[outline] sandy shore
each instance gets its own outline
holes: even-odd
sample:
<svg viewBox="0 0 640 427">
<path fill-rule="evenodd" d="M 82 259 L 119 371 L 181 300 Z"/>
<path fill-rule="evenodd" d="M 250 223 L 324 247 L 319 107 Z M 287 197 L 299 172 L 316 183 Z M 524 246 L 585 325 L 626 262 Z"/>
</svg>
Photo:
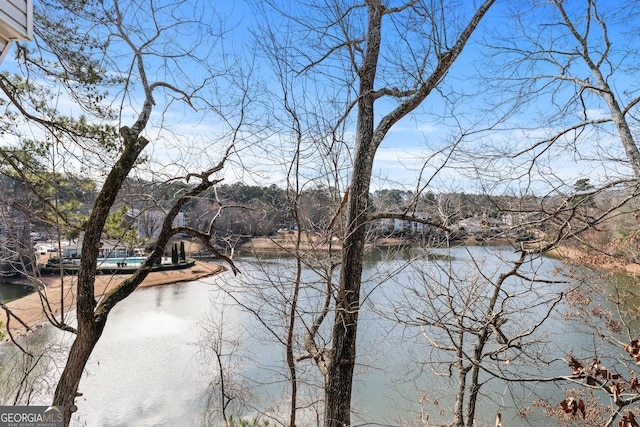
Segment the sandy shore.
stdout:
<svg viewBox="0 0 640 427">
<path fill-rule="evenodd" d="M 196 280 L 222 272 L 226 268 L 213 263 L 197 262 L 194 266 L 187 269 L 153 272 L 149 274 L 139 287 L 149 287 Z M 63 306 L 65 317 L 75 309 L 75 290 L 76 276 L 65 276 L 63 284 L 59 277 L 42 277 L 47 286 L 45 292 L 52 310 L 59 318 Z M 7 307 L 27 325 L 31 328 L 36 328 L 48 322 L 43 309 L 43 305 L 39 293 L 32 294 L 8 303 Z M 129 275 L 105 275 L 96 277 L 95 292 L 97 298 L 104 294 L 122 279 Z M 10 319 L 9 325 L 14 338 L 25 334 L 29 331 L 15 319 Z M 7 333 L 7 319 L 6 312 L 0 319 L 3 323 L 0 332 Z M 9 339 L 8 335 L 5 340 Z"/>
</svg>

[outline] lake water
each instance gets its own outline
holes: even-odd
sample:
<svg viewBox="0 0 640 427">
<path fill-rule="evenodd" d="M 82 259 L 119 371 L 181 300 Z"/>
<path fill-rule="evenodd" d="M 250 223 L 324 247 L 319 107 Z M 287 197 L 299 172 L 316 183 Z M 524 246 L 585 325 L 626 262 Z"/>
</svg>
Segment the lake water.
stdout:
<svg viewBox="0 0 640 427">
<path fill-rule="evenodd" d="M 0 302 L 5 303 L 9 302 L 27 295 L 34 291 L 33 287 L 27 284 L 23 284 L 18 282 L 10 282 L 0 281 Z"/>
<path fill-rule="evenodd" d="M 203 419 L 211 393 L 210 384 L 216 382 L 216 366 L 210 350 L 216 334 L 223 330 L 222 357 L 231 375 L 227 382 L 246 395 L 243 416 L 252 416 L 261 410 L 279 418 L 286 405 L 288 389 L 283 348 L 276 340 L 284 336 L 282 308 L 290 295 L 288 285 L 294 261 L 274 257 L 259 265 L 253 258 L 243 258 L 237 263 L 243 273 L 237 277 L 227 273 L 187 283 L 140 289 L 115 308 L 90 361 L 79 389 L 84 395 L 77 399 L 78 412 L 74 415 L 73 424 L 91 426 L 181 426 L 206 424 Z M 368 279 L 364 287 L 359 340 L 359 361 L 354 388 L 354 425 L 420 425 L 419 413 L 428 414 L 433 424 L 451 420 L 452 396 L 455 384 L 452 378 L 443 374 L 443 365 L 435 362 L 446 359 L 446 354 L 435 351 L 425 337 L 425 329 L 415 324 L 423 311 L 438 309 L 438 304 L 424 304 L 425 291 L 421 286 L 433 286 L 433 281 L 448 282 L 452 289 L 461 284 L 471 287 L 475 280 L 467 271 L 473 257 L 483 275 L 495 276 L 499 270 L 498 258 L 515 258 L 510 248 L 459 248 L 450 253 L 433 253 L 414 262 L 415 271 L 407 265 L 406 259 L 417 254 L 379 252 L 366 259 L 364 275 Z M 533 416 L 523 422 L 518 415 L 513 401 L 530 401 L 531 386 L 515 387 L 491 380 L 483 389 L 478 425 L 492 425 L 496 413 L 501 411 L 504 425 L 556 425 Z M 503 332 L 522 330 L 537 317 L 544 314 L 541 298 L 561 291 L 567 285 L 556 283 L 523 283 L 519 281 L 505 285 L 504 310 L 512 301 L 519 310 L 527 313 L 521 323 L 505 324 Z M 539 335 L 539 346 L 560 357 L 581 346 L 585 337 L 568 332 L 562 318 L 552 317 Z M 300 303 L 305 312 L 300 318 L 309 325 L 322 298 L 322 277 L 310 266 L 303 271 L 305 282 L 317 284 L 301 292 Z M 319 375 L 315 366 L 303 361 L 298 364 L 301 387 L 301 403 L 312 402 L 321 395 Z M 30 339 L 36 345 L 69 346 L 70 337 L 52 328 L 43 328 Z M 564 266 L 555 260 L 539 259 L 530 262 L 526 269 L 549 278 Z M 300 411 L 300 425 L 314 425 L 315 417 L 312 404 L 309 411 Z M 559 389 L 547 384 L 535 390 L 550 397 L 559 397 Z M 54 378 L 63 360 L 53 358 L 48 371 Z M 557 360 L 544 373 L 548 375 L 567 366 Z M 479 287 L 474 301 L 485 298 L 487 289 Z M 33 401 L 48 403 L 47 393 Z M 304 351 L 299 341 L 295 352 L 301 355 Z M 306 326 L 299 324 L 300 337 Z M 12 351 L 5 347 L 4 358 Z M 328 336 L 327 327 L 320 333 Z M 432 334 L 431 339 L 444 338 Z"/>
</svg>

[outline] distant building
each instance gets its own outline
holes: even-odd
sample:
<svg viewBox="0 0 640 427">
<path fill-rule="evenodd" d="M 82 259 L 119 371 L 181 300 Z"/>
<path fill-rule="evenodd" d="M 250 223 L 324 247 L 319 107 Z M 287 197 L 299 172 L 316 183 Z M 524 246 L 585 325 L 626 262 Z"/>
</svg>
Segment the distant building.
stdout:
<svg viewBox="0 0 640 427">
<path fill-rule="evenodd" d="M 123 242 L 115 240 L 106 239 L 102 239 L 98 251 L 98 259 L 111 258 L 124 258 L 130 256 L 141 256 L 144 252 L 143 248 L 131 248 Z M 77 240 L 71 242 L 67 241 L 60 242 L 60 248 L 62 252 L 62 258 L 66 259 L 73 258 L 79 258 L 81 255 L 81 250 L 83 242 L 82 234 Z M 42 255 L 49 253 L 50 256 L 58 256 L 58 244 L 49 242 L 45 244 L 40 244 L 36 246 L 36 250 Z"/>
<path fill-rule="evenodd" d="M 460 220 L 457 224 L 454 225 L 453 229 L 458 232 L 472 235 L 476 235 L 480 234 L 485 235 L 492 235 L 501 234 L 505 232 L 507 224 L 504 217 L 500 219 L 491 218 L 485 215 L 475 215 L 472 217 Z"/>
<path fill-rule="evenodd" d="M 8 52 L 14 41 L 31 41 L 33 38 L 33 0 L 0 0 L 0 64 Z"/>
<path fill-rule="evenodd" d="M 174 220 L 172 225 L 174 226 L 185 227 L 187 226 L 187 218 L 184 212 L 178 212 L 178 213 Z"/>
<path fill-rule="evenodd" d="M 151 239 L 158 236 L 161 230 L 163 222 L 166 216 L 166 212 L 162 209 L 157 207 L 141 210 L 130 207 L 124 216 L 125 220 L 131 223 L 135 224 L 135 229 L 140 237 Z M 187 217 L 183 212 L 179 212 L 173 222 L 173 226 L 187 227 Z"/>
<path fill-rule="evenodd" d="M 418 233 L 424 231 L 429 225 L 419 221 L 415 221 L 393 218 L 391 221 L 394 231 L 406 230 Z M 430 221 L 433 219 L 425 214 L 415 214 L 414 217 L 419 220 Z"/>
<path fill-rule="evenodd" d="M 108 240 L 103 240 L 100 245 L 99 250 L 98 258 L 124 258 L 130 255 L 134 255 L 121 242 Z"/>
<path fill-rule="evenodd" d="M 135 229 L 140 237 L 145 238 L 151 238 L 159 234 L 166 214 L 161 208 L 150 208 L 142 210 L 133 208 L 129 208 L 127 212 L 124 216 L 125 221 L 135 224 Z"/>
</svg>

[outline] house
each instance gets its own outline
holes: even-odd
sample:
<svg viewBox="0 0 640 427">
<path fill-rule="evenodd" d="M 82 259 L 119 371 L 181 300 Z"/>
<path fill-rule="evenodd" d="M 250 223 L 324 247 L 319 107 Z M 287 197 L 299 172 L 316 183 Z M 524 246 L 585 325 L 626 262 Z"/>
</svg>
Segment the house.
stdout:
<svg viewBox="0 0 640 427">
<path fill-rule="evenodd" d="M 422 222 L 393 218 L 391 223 L 394 231 L 407 230 L 415 233 L 419 233 L 424 231 L 430 226 Z M 419 213 L 414 215 L 415 219 L 426 221 L 432 221 L 432 218 L 426 214 L 421 214 Z"/>
<path fill-rule="evenodd" d="M 161 230 L 166 214 L 164 210 L 158 207 L 149 208 L 142 210 L 130 207 L 124 215 L 124 220 L 131 224 L 134 224 L 133 229 L 134 227 L 140 237 L 151 239 L 158 236 Z M 183 212 L 179 212 L 171 225 L 176 226 L 187 227 L 187 218 Z"/>
<path fill-rule="evenodd" d="M 115 240 L 103 239 L 100 243 L 98 250 L 98 259 L 109 258 L 124 258 L 130 256 L 142 256 L 144 251 L 143 248 L 130 248 L 123 242 Z M 62 258 L 66 259 L 79 258 L 81 254 L 81 250 L 83 242 L 83 236 L 80 236 L 76 241 L 64 241 L 59 244 L 62 252 Z M 40 251 L 44 250 L 44 253 L 53 252 L 50 256 L 57 256 L 57 245 L 52 243 L 38 245 L 37 249 Z"/>
<path fill-rule="evenodd" d="M 122 242 L 109 240 L 104 239 L 106 240 L 102 240 L 99 249 L 98 258 L 123 258 L 127 257 L 130 253 L 127 247 L 122 244 Z"/>
<path fill-rule="evenodd" d="M 33 0 L 0 0 L 0 64 L 8 52 L 14 41 L 22 40 L 23 41 L 31 41 L 33 38 Z"/>
<path fill-rule="evenodd" d="M 124 220 L 131 224 L 135 224 L 132 228 L 136 230 L 139 236 L 143 238 L 152 238 L 160 232 L 166 213 L 161 208 L 155 207 L 142 210 L 130 207 L 124 215 Z"/>
<path fill-rule="evenodd" d="M 187 225 L 187 218 L 184 212 L 178 212 L 172 224 L 175 228 L 175 226 L 182 227 L 186 227 Z"/>
</svg>

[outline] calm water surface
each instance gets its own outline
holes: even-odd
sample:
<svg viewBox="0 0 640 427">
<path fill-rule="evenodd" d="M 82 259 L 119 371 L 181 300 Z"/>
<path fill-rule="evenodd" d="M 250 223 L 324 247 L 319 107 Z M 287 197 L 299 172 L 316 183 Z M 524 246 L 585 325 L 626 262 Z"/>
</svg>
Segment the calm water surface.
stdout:
<svg viewBox="0 0 640 427">
<path fill-rule="evenodd" d="M 5 303 L 9 302 L 27 295 L 34 291 L 30 285 L 17 282 L 0 281 L 0 302 Z"/>
<path fill-rule="evenodd" d="M 288 393 L 284 373 L 284 351 L 256 320 L 254 315 L 241 308 L 219 288 L 230 290 L 241 303 L 251 294 L 240 280 L 250 277 L 258 290 L 262 277 L 252 259 L 246 257 L 238 264 L 244 273 L 242 279 L 227 273 L 192 282 L 138 290 L 112 311 L 104 333 L 95 350 L 79 388 L 84 395 L 77 399 L 78 411 L 73 420 L 74 425 L 99 426 L 186 426 L 201 424 L 208 384 L 216 378 L 214 366 L 200 352 L 205 327 L 210 327 L 212 318 L 220 322 L 220 313 L 225 312 L 224 330 L 239 339 L 237 357 L 230 359 L 233 376 L 254 393 L 250 405 L 277 412 Z M 410 422 L 417 424 L 420 411 L 430 414 L 430 421 L 450 420 L 451 401 L 446 398 L 453 393 L 454 383 L 448 378 L 434 375 L 429 366 L 422 362 L 434 354 L 418 328 L 403 326 L 381 317 L 377 310 L 396 310 L 399 316 L 405 315 L 394 301 L 406 302 L 410 297 L 401 292 L 408 273 L 401 255 L 392 260 L 379 253 L 365 264 L 365 277 L 380 277 L 380 267 L 389 272 L 384 283 L 369 281 L 365 288 L 359 335 L 359 365 L 355 385 L 355 425 L 406 425 Z M 496 382 L 485 387 L 480 417 L 491 426 L 497 412 L 502 412 L 505 425 L 546 425 L 534 419 L 522 423 L 511 407 L 513 395 L 527 400 L 527 390 L 510 389 Z M 581 342 L 581 338 L 567 333 L 561 320 L 552 318 L 544 333 L 549 341 L 562 344 L 562 355 Z M 486 273 L 496 269 L 495 252 L 513 258 L 512 250 L 473 248 L 473 256 L 487 261 Z M 458 272 L 468 265 L 470 254 L 460 249 L 453 252 L 453 258 L 442 257 L 443 261 Z M 46 341 L 68 345 L 69 339 L 58 331 L 51 328 L 40 333 Z M 266 297 L 259 309 L 265 318 L 277 318 L 277 302 Z M 548 274 L 561 264 L 556 261 L 545 259 L 530 266 L 541 274 Z M 300 363 L 302 378 L 318 380 L 317 368 Z M 272 267 L 285 271 L 292 261 L 271 259 Z M 311 305 L 317 296 L 311 290 L 302 297 Z M 313 425 L 313 416 L 302 414 L 302 425 Z M 313 387 L 302 388 L 309 397 L 320 390 Z M 425 258 L 423 266 L 433 265 L 434 260 Z M 547 393 L 558 393 L 550 386 Z"/>
</svg>

